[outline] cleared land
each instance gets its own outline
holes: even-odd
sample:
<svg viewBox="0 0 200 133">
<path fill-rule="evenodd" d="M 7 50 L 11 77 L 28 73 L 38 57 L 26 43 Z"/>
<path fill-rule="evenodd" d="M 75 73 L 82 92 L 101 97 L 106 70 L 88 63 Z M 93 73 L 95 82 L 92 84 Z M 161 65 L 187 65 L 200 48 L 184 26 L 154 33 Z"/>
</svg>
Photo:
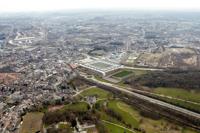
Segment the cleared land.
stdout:
<svg viewBox="0 0 200 133">
<path fill-rule="evenodd" d="M 10 84 L 19 79 L 20 74 L 18 73 L 0 73 L 0 83 L 2 84 L 6 84 L 6 85 Z"/>
<path fill-rule="evenodd" d="M 42 127 L 42 119 L 44 114 L 43 113 L 35 112 L 33 113 L 27 113 L 23 118 L 23 123 L 20 129 L 20 133 L 35 133 L 39 131 L 41 131 Z"/>
</svg>

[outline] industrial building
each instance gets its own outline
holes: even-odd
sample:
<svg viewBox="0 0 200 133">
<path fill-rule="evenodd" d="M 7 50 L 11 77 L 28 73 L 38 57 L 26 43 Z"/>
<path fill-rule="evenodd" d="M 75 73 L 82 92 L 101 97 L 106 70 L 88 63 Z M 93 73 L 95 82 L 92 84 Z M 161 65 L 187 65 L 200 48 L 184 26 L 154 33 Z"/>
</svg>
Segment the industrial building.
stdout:
<svg viewBox="0 0 200 133">
<path fill-rule="evenodd" d="M 87 73 L 94 74 L 101 76 L 102 76 L 102 77 L 112 73 L 118 70 L 121 66 L 117 64 L 110 62 L 104 61 L 100 60 L 102 61 L 93 61 L 85 63 L 83 63 L 79 64 L 79 68 L 80 66 L 82 70 L 83 68 L 86 72 L 87 70 Z"/>
</svg>

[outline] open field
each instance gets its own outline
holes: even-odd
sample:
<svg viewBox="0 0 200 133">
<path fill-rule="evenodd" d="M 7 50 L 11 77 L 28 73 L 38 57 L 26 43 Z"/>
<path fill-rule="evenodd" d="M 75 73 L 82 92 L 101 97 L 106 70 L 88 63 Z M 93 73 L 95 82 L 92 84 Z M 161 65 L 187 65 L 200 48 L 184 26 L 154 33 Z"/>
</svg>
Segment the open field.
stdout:
<svg viewBox="0 0 200 133">
<path fill-rule="evenodd" d="M 23 118 L 23 122 L 21 127 L 20 128 L 20 133 L 35 133 L 39 131 L 41 131 L 42 127 L 42 119 L 44 114 L 42 113 L 36 112 L 32 112 L 34 113 L 27 113 Z"/>
<path fill-rule="evenodd" d="M 84 102 L 76 102 L 78 103 L 74 103 L 66 105 L 60 110 L 65 111 L 70 110 L 73 111 L 79 111 L 84 112 L 88 111 L 88 104 Z"/>
<path fill-rule="evenodd" d="M 138 127 L 139 123 L 138 124 L 138 120 L 135 116 L 133 111 L 132 113 L 131 107 L 130 109 L 129 106 L 124 103 L 119 101 L 113 100 L 114 101 L 110 101 L 108 104 L 108 108 L 109 108 L 116 112 L 122 116 L 122 120 L 126 122 L 126 123 L 131 125 L 133 127 Z M 123 107 L 127 107 L 129 111 L 125 110 L 127 109 Z"/>
<path fill-rule="evenodd" d="M 200 92 L 196 90 L 190 90 L 175 88 L 169 88 L 160 87 L 153 89 L 153 92 L 157 94 L 161 95 L 163 96 L 155 96 L 155 98 L 159 99 L 166 102 L 191 110 L 196 112 L 200 112 Z M 161 97 L 164 96 L 166 97 Z"/>
<path fill-rule="evenodd" d="M 110 123 L 106 122 L 103 122 L 104 126 L 105 126 L 109 133 L 136 133 L 136 132 L 129 130 L 115 124 Z"/>
<path fill-rule="evenodd" d="M 98 99 L 102 99 L 107 98 L 110 96 L 112 96 L 110 92 L 109 94 L 109 92 L 99 88 L 95 87 L 94 88 L 90 88 L 83 91 L 80 95 L 85 96 L 83 97 L 90 96 L 97 96 Z"/>
<path fill-rule="evenodd" d="M 155 93 L 163 95 L 172 97 L 182 99 L 189 101 L 197 102 L 200 103 L 200 92 L 199 92 L 196 90 L 188 90 L 184 89 L 170 88 L 158 87 L 160 88 L 157 88 L 153 90 Z"/>
<path fill-rule="evenodd" d="M 62 132 L 71 133 L 73 132 L 73 127 L 72 129 L 68 123 L 59 123 L 58 125 L 58 129 L 62 130 Z"/>
<path fill-rule="evenodd" d="M 162 119 L 158 120 L 156 120 L 142 116 L 139 112 L 139 111 L 135 109 L 131 106 L 121 101 L 115 100 L 113 100 L 108 103 L 108 108 L 110 108 L 112 109 L 122 116 L 123 120 L 127 123 L 129 123 L 133 125 L 133 126 L 138 128 L 143 129 L 148 133 L 199 133 L 195 131 L 194 131 L 190 129 L 183 128 L 175 124 L 171 123 L 170 123 L 167 121 Z M 111 122 L 114 123 L 118 124 L 122 126 L 124 126 L 124 124 L 118 121 L 112 119 Z M 111 128 L 112 131 L 112 127 L 107 127 L 110 128 Z M 107 120 L 109 120 L 108 118 Z"/>
<path fill-rule="evenodd" d="M 136 76 L 140 76 L 148 73 L 148 71 L 146 70 L 131 70 L 134 74 Z"/>
<path fill-rule="evenodd" d="M 200 105 L 195 104 L 186 102 L 181 100 L 168 98 L 164 97 L 156 97 L 158 96 L 154 97 L 160 100 L 164 101 L 168 103 L 172 103 L 171 104 L 185 108 L 189 110 L 193 110 L 192 111 L 200 113 Z"/>
</svg>

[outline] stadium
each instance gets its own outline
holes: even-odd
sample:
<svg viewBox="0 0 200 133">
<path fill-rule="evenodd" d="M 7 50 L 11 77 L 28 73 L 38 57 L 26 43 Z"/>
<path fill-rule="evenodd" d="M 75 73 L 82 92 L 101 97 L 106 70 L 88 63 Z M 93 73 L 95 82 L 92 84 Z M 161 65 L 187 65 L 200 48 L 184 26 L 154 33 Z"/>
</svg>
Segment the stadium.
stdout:
<svg viewBox="0 0 200 133">
<path fill-rule="evenodd" d="M 95 74 L 94 73 L 100 76 L 102 76 L 102 77 L 112 73 L 118 70 L 121 66 L 117 64 L 111 62 L 103 61 L 90 61 L 92 62 L 82 63 L 84 64 L 80 64 L 78 65 L 89 73 Z"/>
</svg>

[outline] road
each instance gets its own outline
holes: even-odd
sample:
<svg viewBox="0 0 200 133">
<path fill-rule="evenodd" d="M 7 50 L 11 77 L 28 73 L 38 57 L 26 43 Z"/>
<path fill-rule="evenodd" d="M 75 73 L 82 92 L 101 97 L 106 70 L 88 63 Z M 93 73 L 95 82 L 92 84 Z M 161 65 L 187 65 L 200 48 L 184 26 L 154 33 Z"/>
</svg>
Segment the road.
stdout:
<svg viewBox="0 0 200 133">
<path fill-rule="evenodd" d="M 118 124 L 113 123 L 105 120 L 102 120 L 103 122 L 116 126 L 127 130 L 131 132 L 136 133 L 136 132 L 132 130 Z"/>
<path fill-rule="evenodd" d="M 157 105 L 165 107 L 173 110 L 187 115 L 190 116 L 200 119 L 200 114 L 198 113 L 196 113 L 192 111 L 179 107 L 165 102 L 152 98 L 149 97 L 135 92 L 129 91 L 131 90 L 124 89 L 121 87 L 114 85 L 113 84 L 100 81 L 94 78 L 87 78 L 85 75 L 84 78 L 93 82 L 99 84 L 109 87 L 131 95 L 140 99 L 146 100 L 147 101 L 151 103 L 157 104 Z"/>
<path fill-rule="evenodd" d="M 146 68 L 138 67 L 134 67 L 122 66 L 122 68 L 136 70 L 140 70 L 153 71 L 163 71 L 163 69 L 155 68 Z"/>
</svg>

